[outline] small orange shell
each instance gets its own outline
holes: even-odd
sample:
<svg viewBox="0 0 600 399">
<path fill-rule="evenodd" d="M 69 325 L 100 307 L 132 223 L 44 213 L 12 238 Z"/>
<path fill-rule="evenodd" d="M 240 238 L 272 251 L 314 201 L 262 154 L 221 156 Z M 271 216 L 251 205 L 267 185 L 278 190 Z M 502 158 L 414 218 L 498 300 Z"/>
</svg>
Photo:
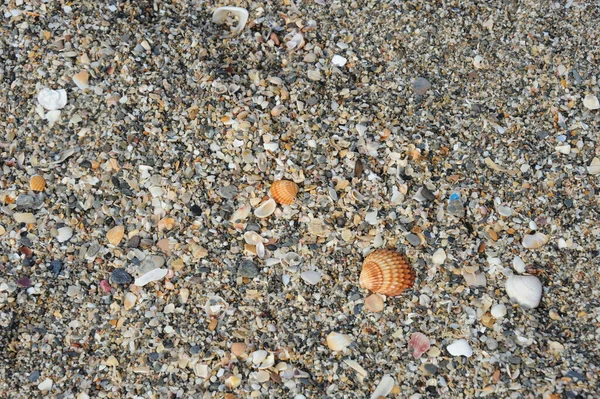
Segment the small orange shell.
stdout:
<svg viewBox="0 0 600 399">
<path fill-rule="evenodd" d="M 42 191 L 45 189 L 46 183 L 45 179 L 41 176 L 39 175 L 35 175 L 31 177 L 30 182 L 30 186 L 33 191 Z"/>
<path fill-rule="evenodd" d="M 297 194 L 299 190 L 298 186 L 295 182 L 287 180 L 280 180 L 273 183 L 270 189 L 271 195 L 276 202 L 281 204 L 288 205 L 292 204 L 295 200 Z"/>
<path fill-rule="evenodd" d="M 377 293 L 389 296 L 396 296 L 400 294 L 405 290 L 410 288 L 414 285 L 415 277 L 415 272 L 404 255 L 390 249 L 381 249 L 373 252 L 365 258 L 362 269 L 359 281 L 361 287 L 366 288 Z"/>
</svg>

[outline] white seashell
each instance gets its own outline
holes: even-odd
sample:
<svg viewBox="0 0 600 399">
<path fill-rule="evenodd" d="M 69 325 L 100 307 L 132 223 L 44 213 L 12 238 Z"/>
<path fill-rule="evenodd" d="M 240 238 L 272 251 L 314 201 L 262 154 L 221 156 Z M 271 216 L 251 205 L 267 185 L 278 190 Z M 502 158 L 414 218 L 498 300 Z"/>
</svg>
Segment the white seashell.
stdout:
<svg viewBox="0 0 600 399">
<path fill-rule="evenodd" d="M 592 110 L 600 109 L 600 103 L 597 97 L 591 94 L 587 94 L 584 99 L 583 102 L 584 106 L 589 109 Z"/>
<path fill-rule="evenodd" d="M 495 304 L 491 309 L 491 314 L 495 319 L 499 319 L 504 317 L 507 313 L 507 309 L 505 305 L 503 304 Z"/>
<path fill-rule="evenodd" d="M 263 243 L 261 242 L 259 242 L 256 246 L 256 255 L 261 259 L 263 259 L 265 255 L 265 247 Z"/>
<path fill-rule="evenodd" d="M 468 286 L 478 286 L 485 287 L 487 282 L 485 274 L 484 274 L 480 272 L 474 272 L 472 273 L 463 271 L 463 273 L 462 274 Z"/>
<path fill-rule="evenodd" d="M 135 280 L 134 284 L 141 287 L 151 282 L 160 280 L 165 277 L 168 271 L 167 269 L 156 268 L 150 271 L 139 277 Z"/>
<path fill-rule="evenodd" d="M 237 34 L 241 32 L 244 28 L 247 22 L 249 15 L 248 11 L 246 9 L 239 7 L 230 7 L 222 7 L 218 8 L 213 12 L 212 21 L 213 23 L 220 24 L 224 22 L 229 15 L 237 16 L 238 20 L 238 24 L 233 29 L 233 34 Z"/>
<path fill-rule="evenodd" d="M 67 102 L 67 94 L 65 89 L 54 90 L 47 88 L 43 88 L 39 93 L 37 98 L 40 105 L 48 111 L 52 111 L 61 109 L 65 107 Z"/>
<path fill-rule="evenodd" d="M 265 143 L 264 146 L 265 150 L 272 152 L 276 152 L 277 151 L 279 147 L 278 143 L 274 142 L 268 142 L 270 143 Z"/>
<path fill-rule="evenodd" d="M 308 271 L 301 273 L 300 277 L 308 284 L 313 285 L 315 285 L 319 283 L 322 277 L 322 273 L 317 271 L 311 271 Z"/>
<path fill-rule="evenodd" d="M 382 379 L 372 394 L 370 399 L 380 399 L 381 397 L 385 397 L 393 390 L 395 383 L 394 379 L 388 373 L 382 377 Z"/>
<path fill-rule="evenodd" d="M 526 266 L 522 259 L 518 256 L 515 256 L 512 263 L 514 270 L 518 273 L 524 273 L 526 269 Z"/>
<path fill-rule="evenodd" d="M 522 244 L 525 248 L 531 249 L 535 249 L 539 248 L 547 243 L 549 239 L 549 237 L 542 233 L 539 232 L 534 234 L 528 234 L 523 237 Z"/>
<path fill-rule="evenodd" d="M 258 351 L 254 351 L 251 355 L 252 363 L 257 366 L 263 362 L 267 357 L 269 353 L 265 350 L 256 350 Z"/>
<path fill-rule="evenodd" d="M 38 385 L 38 389 L 42 391 L 49 391 L 53 386 L 53 380 L 49 378 L 47 378 L 44 380 L 39 384 Z"/>
<path fill-rule="evenodd" d="M 344 363 L 345 363 L 364 377 L 368 376 L 368 372 L 361 366 L 355 361 L 350 359 L 344 359 Z"/>
<path fill-rule="evenodd" d="M 302 261 L 302 257 L 296 253 L 294 252 L 288 252 L 283 256 L 282 260 L 287 264 L 290 266 L 295 266 L 299 265 Z"/>
<path fill-rule="evenodd" d="M 473 351 L 466 339 L 460 339 L 449 345 L 447 347 L 448 352 L 453 356 L 463 356 L 470 357 L 473 353 Z"/>
<path fill-rule="evenodd" d="M 233 223 L 237 223 L 242 222 L 247 218 L 251 211 L 251 207 L 246 204 L 244 204 L 234 212 L 229 220 Z"/>
<path fill-rule="evenodd" d="M 568 244 L 564 238 L 559 238 L 558 242 L 557 243 L 558 248 L 561 249 L 568 248 Z"/>
<path fill-rule="evenodd" d="M 62 227 L 57 230 L 58 233 L 56 238 L 60 243 L 68 241 L 73 235 L 73 229 L 69 227 Z"/>
<path fill-rule="evenodd" d="M 504 206 L 499 205 L 497 208 L 498 213 L 502 216 L 508 217 L 512 216 L 513 212 L 513 211 L 510 207 Z"/>
<path fill-rule="evenodd" d="M 225 381 L 225 385 L 230 389 L 234 389 L 238 387 L 241 383 L 242 379 L 241 380 L 241 375 L 235 375 L 237 376 L 231 375 L 233 376 L 229 376 Z"/>
<path fill-rule="evenodd" d="M 594 175 L 599 174 L 600 172 L 600 160 L 598 157 L 594 157 L 587 169 L 589 174 Z"/>
<path fill-rule="evenodd" d="M 133 293 L 128 291 L 125 295 L 124 300 L 124 306 L 125 310 L 129 310 L 133 308 L 135 305 L 137 300 L 137 296 Z"/>
<path fill-rule="evenodd" d="M 436 265 L 440 265 L 443 264 L 447 257 L 445 251 L 441 248 L 437 249 L 432 256 L 432 263 Z"/>
<path fill-rule="evenodd" d="M 56 122 L 60 120 L 61 112 L 60 110 L 54 110 L 48 112 L 44 115 L 44 119 L 45 119 L 49 122 L 49 126 L 52 127 Z"/>
<path fill-rule="evenodd" d="M 555 150 L 558 154 L 559 153 L 567 155 L 571 152 L 571 146 L 568 144 L 565 145 L 555 146 Z"/>
<path fill-rule="evenodd" d="M 378 223 L 377 215 L 377 211 L 371 211 L 373 212 L 368 212 L 365 217 L 365 221 L 371 225 L 377 225 Z"/>
<path fill-rule="evenodd" d="M 36 216 L 31 213 L 15 213 L 14 212 L 13 217 L 17 223 L 24 223 L 29 224 L 36 223 L 36 218 L 34 217 Z"/>
<path fill-rule="evenodd" d="M 327 344 L 329 348 L 334 351 L 340 351 L 344 349 L 352 343 L 352 338 L 348 335 L 335 332 L 331 332 L 326 338 Z"/>
<path fill-rule="evenodd" d="M 288 39 L 288 36 L 286 36 L 286 45 L 288 50 L 295 50 L 299 49 L 303 47 L 305 43 L 303 35 L 300 33 L 296 33 Z"/>
<path fill-rule="evenodd" d="M 187 303 L 190 293 L 189 289 L 185 288 L 181 288 L 179 292 L 180 302 L 183 304 Z"/>
<path fill-rule="evenodd" d="M 334 55 L 331 62 L 334 65 L 342 67 L 343 66 L 347 63 L 347 59 L 346 58 L 339 55 Z"/>
<path fill-rule="evenodd" d="M 259 371 L 254 374 L 255 377 L 257 382 L 259 383 L 263 383 L 269 381 L 270 377 L 270 373 L 266 371 L 262 370 Z"/>
<path fill-rule="evenodd" d="M 249 231 L 245 233 L 244 234 L 244 239 L 247 244 L 253 245 L 257 245 L 258 243 L 262 243 L 263 241 L 262 237 L 257 233 L 253 231 Z"/>
<path fill-rule="evenodd" d="M 524 308 L 529 309 L 535 308 L 539 305 L 541 298 L 543 289 L 540 280 L 535 276 L 528 275 L 524 276 L 514 275 L 507 279 L 505 288 L 508 296 Z"/>
<path fill-rule="evenodd" d="M 261 205 L 254 211 L 254 215 L 259 218 L 265 218 L 269 216 L 274 213 L 277 204 L 276 203 L 274 199 L 270 198 Z"/>
<path fill-rule="evenodd" d="M 390 202 L 390 204 L 395 206 L 400 204 L 404 199 L 404 195 L 401 192 L 397 191 L 399 190 L 395 187 L 394 186 L 392 196 Z"/>
</svg>

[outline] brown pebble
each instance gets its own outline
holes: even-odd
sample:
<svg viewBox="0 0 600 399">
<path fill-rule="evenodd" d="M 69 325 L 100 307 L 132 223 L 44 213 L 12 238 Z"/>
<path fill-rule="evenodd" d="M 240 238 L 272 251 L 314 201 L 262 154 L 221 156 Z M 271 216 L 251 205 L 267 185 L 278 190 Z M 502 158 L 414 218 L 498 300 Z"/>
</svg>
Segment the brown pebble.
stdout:
<svg viewBox="0 0 600 399">
<path fill-rule="evenodd" d="M 244 354 L 247 348 L 247 346 L 245 343 L 241 342 L 236 342 L 231 345 L 231 353 L 236 356 L 238 357 Z"/>
</svg>

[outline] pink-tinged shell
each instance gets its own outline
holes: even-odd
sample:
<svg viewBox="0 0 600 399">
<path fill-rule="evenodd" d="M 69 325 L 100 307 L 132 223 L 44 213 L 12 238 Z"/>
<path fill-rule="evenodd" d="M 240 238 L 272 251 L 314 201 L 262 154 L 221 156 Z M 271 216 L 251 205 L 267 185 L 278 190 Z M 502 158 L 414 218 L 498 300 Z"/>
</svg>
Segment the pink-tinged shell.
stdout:
<svg viewBox="0 0 600 399">
<path fill-rule="evenodd" d="M 295 202 L 297 193 L 298 193 L 299 189 L 298 185 L 295 182 L 287 180 L 280 180 L 273 183 L 270 189 L 271 195 L 276 202 L 280 204 L 289 205 Z"/>
<path fill-rule="evenodd" d="M 389 296 L 397 296 L 414 285 L 415 273 L 405 256 L 391 249 L 381 249 L 373 252 L 365 258 L 362 269 L 359 281 L 361 287 L 366 288 L 377 293 Z"/>
<path fill-rule="evenodd" d="M 100 285 L 100 288 L 106 293 L 110 293 L 112 289 L 111 285 L 110 284 L 107 280 L 102 280 L 99 285 Z"/>
<path fill-rule="evenodd" d="M 412 354 L 415 359 L 420 358 L 422 354 L 426 352 L 430 349 L 430 345 L 429 338 L 422 333 L 418 332 L 412 334 L 410 339 L 408 343 L 409 348 L 412 348 Z"/>
</svg>

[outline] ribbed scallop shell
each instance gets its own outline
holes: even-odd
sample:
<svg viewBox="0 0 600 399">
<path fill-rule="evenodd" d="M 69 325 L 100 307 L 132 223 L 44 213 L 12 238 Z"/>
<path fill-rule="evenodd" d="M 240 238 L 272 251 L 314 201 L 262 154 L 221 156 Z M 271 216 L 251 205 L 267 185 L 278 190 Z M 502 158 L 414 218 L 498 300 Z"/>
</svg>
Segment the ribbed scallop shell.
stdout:
<svg viewBox="0 0 600 399">
<path fill-rule="evenodd" d="M 270 189 L 271 195 L 276 202 L 281 204 L 288 205 L 292 204 L 295 200 L 299 189 L 297 184 L 295 182 L 287 180 L 280 180 L 273 183 Z"/>
<path fill-rule="evenodd" d="M 45 189 L 46 183 L 45 179 L 41 176 L 39 175 L 35 175 L 31 177 L 30 182 L 30 186 L 33 191 L 42 191 Z"/>
<path fill-rule="evenodd" d="M 391 249 L 381 249 L 373 252 L 365 258 L 359 281 L 361 287 L 366 288 L 377 293 L 389 296 L 396 296 L 400 294 L 405 290 L 410 288 L 414 285 L 415 273 L 405 256 Z"/>
</svg>

